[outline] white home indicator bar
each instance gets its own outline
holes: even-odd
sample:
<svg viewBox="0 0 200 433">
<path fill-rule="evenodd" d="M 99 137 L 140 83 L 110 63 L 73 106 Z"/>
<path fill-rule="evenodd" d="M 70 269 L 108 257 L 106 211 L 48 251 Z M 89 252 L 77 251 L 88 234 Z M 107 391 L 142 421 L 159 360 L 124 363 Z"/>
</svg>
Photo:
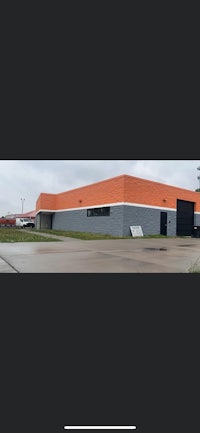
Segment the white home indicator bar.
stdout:
<svg viewBox="0 0 200 433">
<path fill-rule="evenodd" d="M 69 430 L 135 430 L 136 428 L 136 426 L 64 426 L 64 429 Z"/>
</svg>

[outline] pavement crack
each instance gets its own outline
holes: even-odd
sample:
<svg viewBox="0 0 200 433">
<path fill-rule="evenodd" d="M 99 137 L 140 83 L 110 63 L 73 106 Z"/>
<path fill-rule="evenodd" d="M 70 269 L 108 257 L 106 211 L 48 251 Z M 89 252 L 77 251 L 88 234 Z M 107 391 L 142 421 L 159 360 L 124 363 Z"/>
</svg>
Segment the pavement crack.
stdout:
<svg viewBox="0 0 200 433">
<path fill-rule="evenodd" d="M 2 256 L 0 256 L 0 259 L 3 261 L 17 273 L 20 273 L 20 271 L 15 268 L 11 263 L 10 264 L 8 260 L 7 260 Z"/>
</svg>

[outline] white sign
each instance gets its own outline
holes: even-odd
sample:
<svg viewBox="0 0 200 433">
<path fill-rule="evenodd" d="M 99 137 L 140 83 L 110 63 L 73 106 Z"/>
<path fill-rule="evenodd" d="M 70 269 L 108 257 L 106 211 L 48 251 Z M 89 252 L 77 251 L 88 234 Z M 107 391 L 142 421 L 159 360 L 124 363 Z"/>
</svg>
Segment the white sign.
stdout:
<svg viewBox="0 0 200 433">
<path fill-rule="evenodd" d="M 143 236 L 143 232 L 141 226 L 130 226 L 131 233 L 133 237 L 139 237 Z"/>
</svg>

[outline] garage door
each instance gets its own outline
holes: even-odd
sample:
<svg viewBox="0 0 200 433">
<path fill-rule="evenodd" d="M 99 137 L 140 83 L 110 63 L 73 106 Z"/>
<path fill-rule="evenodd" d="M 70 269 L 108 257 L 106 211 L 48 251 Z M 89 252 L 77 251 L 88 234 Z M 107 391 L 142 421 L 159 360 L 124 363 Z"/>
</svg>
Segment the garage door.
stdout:
<svg viewBox="0 0 200 433">
<path fill-rule="evenodd" d="M 192 202 L 181 200 L 177 200 L 177 236 L 191 236 L 193 228 L 194 222 L 194 203 Z"/>
</svg>

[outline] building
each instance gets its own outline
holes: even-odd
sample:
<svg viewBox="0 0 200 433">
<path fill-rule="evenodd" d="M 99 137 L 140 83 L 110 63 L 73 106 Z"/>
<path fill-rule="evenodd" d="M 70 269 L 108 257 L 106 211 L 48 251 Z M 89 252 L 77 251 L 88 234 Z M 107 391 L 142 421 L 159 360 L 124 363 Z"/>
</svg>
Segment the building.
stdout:
<svg viewBox="0 0 200 433">
<path fill-rule="evenodd" d="M 41 193 L 36 202 L 36 216 L 35 220 L 36 228 L 41 229 L 52 229 L 68 231 L 75 231 L 108 234 L 116 236 L 131 236 L 130 226 L 141 226 L 144 235 L 154 235 L 158 234 L 172 236 L 191 236 L 194 225 L 200 225 L 200 193 L 193 191 L 148 180 L 124 174 L 113 178 L 108 179 L 68 191 L 56 194 Z"/>
<path fill-rule="evenodd" d="M 13 214 L 9 213 L 8 215 L 5 215 L 5 218 L 29 218 L 33 221 L 35 221 L 36 211 L 37 210 L 34 210 L 29 212 L 23 213 L 19 213 Z"/>
</svg>

